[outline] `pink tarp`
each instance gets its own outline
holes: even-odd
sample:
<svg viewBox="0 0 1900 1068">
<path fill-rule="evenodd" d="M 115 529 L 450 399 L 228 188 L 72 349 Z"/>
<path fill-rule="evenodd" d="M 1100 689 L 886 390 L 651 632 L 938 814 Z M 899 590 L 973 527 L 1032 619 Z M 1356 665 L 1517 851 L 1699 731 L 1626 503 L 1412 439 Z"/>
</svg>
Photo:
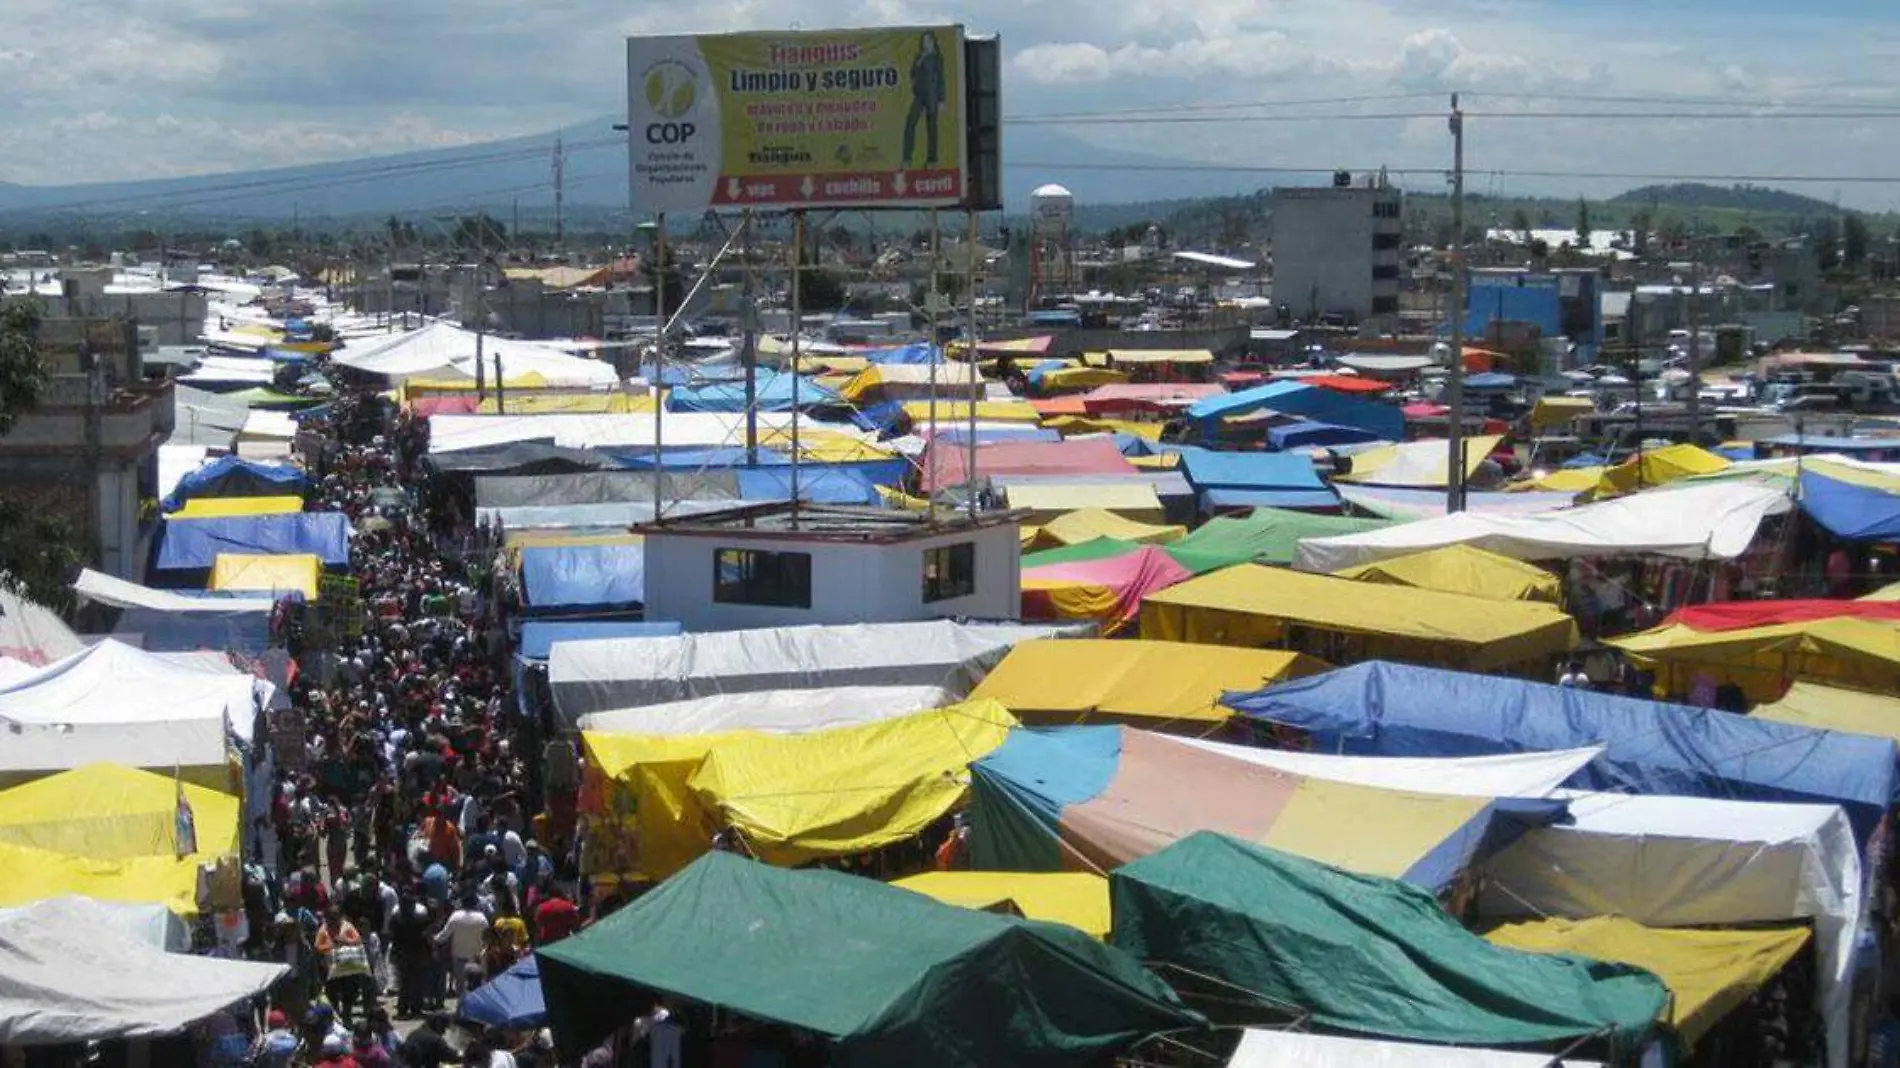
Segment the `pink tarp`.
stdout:
<svg viewBox="0 0 1900 1068">
<path fill-rule="evenodd" d="M 1138 615 L 1141 601 L 1147 594 L 1168 588 L 1194 575 L 1160 548 L 1146 545 L 1139 550 L 1114 557 L 1029 568 L 1022 572 L 1022 609 L 1025 620 L 1093 619 L 1104 624 L 1105 633 L 1113 633 Z"/>
<path fill-rule="evenodd" d="M 976 474 L 980 477 L 999 475 L 1133 475 L 1137 471 L 1121 454 L 1115 442 L 1106 436 L 1059 441 L 997 441 L 976 446 Z M 969 449 L 966 443 L 941 439 L 930 444 L 924 453 L 922 478 L 924 490 L 933 491 L 970 482 Z"/>
<path fill-rule="evenodd" d="M 1090 414 L 1113 411 L 1138 410 L 1164 410 L 1184 408 L 1203 398 L 1226 393 L 1225 387 L 1218 383 L 1114 383 L 1097 387 L 1082 396 L 1083 405 Z"/>
</svg>

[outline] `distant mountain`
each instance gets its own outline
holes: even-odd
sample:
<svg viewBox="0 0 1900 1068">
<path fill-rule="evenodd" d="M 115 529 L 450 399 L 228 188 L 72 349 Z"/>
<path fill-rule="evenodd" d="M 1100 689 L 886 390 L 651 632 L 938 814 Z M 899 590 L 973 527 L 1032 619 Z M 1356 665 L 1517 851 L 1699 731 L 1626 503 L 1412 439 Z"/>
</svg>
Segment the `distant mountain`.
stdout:
<svg viewBox="0 0 1900 1068">
<path fill-rule="evenodd" d="M 1742 184 L 1725 187 L 1699 183 L 1679 183 L 1644 186 L 1613 197 L 1611 202 L 1641 206 L 1652 205 L 1679 208 L 1728 209 L 1752 212 L 1798 215 L 1834 214 L 1841 210 L 1834 203 L 1779 189 Z"/>
<path fill-rule="evenodd" d="M 56 186 L 0 185 L 0 217 L 21 226 L 37 218 L 108 220 L 140 215 L 259 220 L 423 214 L 508 209 L 513 202 L 540 207 L 552 200 L 551 157 L 556 131 L 545 134 L 364 159 L 181 178 Z M 1074 192 L 1079 207 L 1222 195 L 1273 184 L 1271 174 L 1172 169 L 1178 160 L 1100 148 L 1045 128 L 1005 131 L 1005 194 L 1011 211 L 1025 211 L 1030 190 L 1055 181 Z M 567 148 L 566 203 L 571 208 L 626 209 L 624 133 L 613 132 L 611 117 L 558 130 Z"/>
</svg>

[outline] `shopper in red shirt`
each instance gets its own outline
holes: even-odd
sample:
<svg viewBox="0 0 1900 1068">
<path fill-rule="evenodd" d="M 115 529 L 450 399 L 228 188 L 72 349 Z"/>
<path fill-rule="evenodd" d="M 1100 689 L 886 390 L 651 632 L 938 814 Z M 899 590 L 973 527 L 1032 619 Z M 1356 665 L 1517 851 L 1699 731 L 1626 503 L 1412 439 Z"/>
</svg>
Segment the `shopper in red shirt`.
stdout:
<svg viewBox="0 0 1900 1068">
<path fill-rule="evenodd" d="M 558 888 L 550 888 L 548 897 L 534 912 L 536 945 L 546 945 L 567 937 L 580 927 L 582 918 L 579 908 Z"/>
</svg>

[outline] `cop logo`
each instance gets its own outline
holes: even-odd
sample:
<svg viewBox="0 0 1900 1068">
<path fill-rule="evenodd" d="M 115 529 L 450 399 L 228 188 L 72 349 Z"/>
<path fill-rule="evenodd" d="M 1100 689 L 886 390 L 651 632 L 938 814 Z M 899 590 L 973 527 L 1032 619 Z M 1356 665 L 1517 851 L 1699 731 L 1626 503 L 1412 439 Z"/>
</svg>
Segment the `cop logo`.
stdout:
<svg viewBox="0 0 1900 1068">
<path fill-rule="evenodd" d="M 644 95 L 647 106 L 661 121 L 649 123 L 645 128 L 645 138 L 649 144 L 681 144 L 689 140 L 697 130 L 695 124 L 685 119 L 695 111 L 699 102 L 698 79 L 694 71 L 684 63 L 674 60 L 663 60 L 649 67 L 644 76 Z"/>
</svg>

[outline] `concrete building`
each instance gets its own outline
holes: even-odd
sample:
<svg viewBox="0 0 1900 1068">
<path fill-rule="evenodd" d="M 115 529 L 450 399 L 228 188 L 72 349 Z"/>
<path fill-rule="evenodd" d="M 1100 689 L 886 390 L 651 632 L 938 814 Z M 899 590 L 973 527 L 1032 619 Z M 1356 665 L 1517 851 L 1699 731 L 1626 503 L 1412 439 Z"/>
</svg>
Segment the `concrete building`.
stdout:
<svg viewBox="0 0 1900 1068">
<path fill-rule="evenodd" d="M 942 516 L 934 525 L 916 513 L 790 505 L 773 502 L 637 528 L 645 537 L 645 611 L 647 618 L 679 621 L 690 632 L 821 624 L 898 622 L 944 618 L 1015 619 L 1020 607 L 1020 534 L 1014 513 Z"/>
<path fill-rule="evenodd" d="M 1332 316 L 1357 324 L 1375 320 L 1396 320 L 1399 310 L 1403 250 L 1401 193 L 1380 174 L 1354 186 L 1342 171 L 1332 187 L 1275 189 L 1272 210 L 1273 299 L 1307 324 Z"/>
<path fill-rule="evenodd" d="M 1511 351 L 1552 351 L 1572 345 L 1568 367 L 1594 363 L 1605 341 L 1600 272 L 1595 268 L 1521 269 L 1495 268 L 1469 271 L 1466 295 L 1465 336 L 1470 344 Z M 1546 371 L 1560 371 L 1567 367 L 1549 366 Z"/>
<path fill-rule="evenodd" d="M 0 483 L 26 508 L 63 519 L 90 549 L 87 564 L 114 576 L 135 580 L 141 577 L 149 537 L 156 522 L 157 450 L 171 432 L 175 420 L 171 380 L 144 381 L 135 325 L 128 320 L 47 319 L 41 324 L 40 349 L 51 374 L 38 404 L 19 418 L 10 433 L 0 438 Z"/>
</svg>

